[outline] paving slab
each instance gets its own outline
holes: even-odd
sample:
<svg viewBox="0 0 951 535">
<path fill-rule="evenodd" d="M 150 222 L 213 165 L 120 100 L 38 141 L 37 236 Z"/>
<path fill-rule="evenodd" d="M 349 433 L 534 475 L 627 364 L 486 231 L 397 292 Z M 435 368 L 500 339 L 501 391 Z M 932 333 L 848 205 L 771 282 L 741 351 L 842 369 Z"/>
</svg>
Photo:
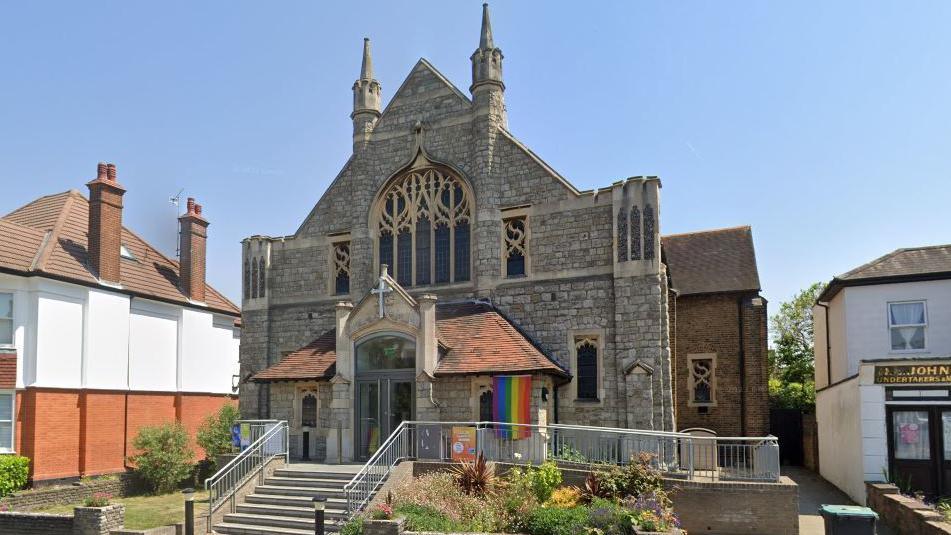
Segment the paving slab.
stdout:
<svg viewBox="0 0 951 535">
<path fill-rule="evenodd" d="M 791 478 L 799 487 L 799 521 L 800 535 L 825 535 L 824 522 L 818 511 L 819 506 L 824 504 L 851 505 L 856 505 L 847 495 L 816 473 L 802 467 L 782 466 L 782 474 Z M 879 520 L 876 531 L 877 535 L 899 535 Z"/>
</svg>

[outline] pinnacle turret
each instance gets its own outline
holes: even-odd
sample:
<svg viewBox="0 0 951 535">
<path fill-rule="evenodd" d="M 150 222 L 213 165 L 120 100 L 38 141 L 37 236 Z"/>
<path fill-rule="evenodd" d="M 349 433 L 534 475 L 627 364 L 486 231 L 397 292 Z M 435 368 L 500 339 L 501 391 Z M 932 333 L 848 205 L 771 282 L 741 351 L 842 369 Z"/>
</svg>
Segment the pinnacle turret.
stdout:
<svg viewBox="0 0 951 535">
<path fill-rule="evenodd" d="M 376 121 L 381 116 L 381 85 L 373 76 L 373 70 L 369 38 L 364 38 L 363 54 L 362 59 L 360 77 L 353 85 L 353 110 L 351 117 L 353 122 L 354 144 L 354 151 L 356 151 L 366 143 Z"/>
<path fill-rule="evenodd" d="M 472 85 L 471 90 L 475 90 L 479 85 L 490 84 L 496 85 L 504 89 L 504 85 L 502 81 L 502 63 L 503 55 L 501 49 L 495 47 L 492 32 L 488 6 L 486 2 L 483 6 L 482 22 L 479 48 L 471 55 L 472 67 Z"/>
</svg>

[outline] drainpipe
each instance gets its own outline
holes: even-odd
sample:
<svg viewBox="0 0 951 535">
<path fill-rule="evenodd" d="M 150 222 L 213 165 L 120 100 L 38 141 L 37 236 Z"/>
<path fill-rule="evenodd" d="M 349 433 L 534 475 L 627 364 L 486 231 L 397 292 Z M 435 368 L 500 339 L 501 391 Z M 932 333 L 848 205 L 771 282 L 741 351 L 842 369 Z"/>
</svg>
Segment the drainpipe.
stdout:
<svg viewBox="0 0 951 535">
<path fill-rule="evenodd" d="M 746 365 L 745 361 L 746 357 L 744 334 L 743 305 L 743 296 L 737 297 L 737 322 L 739 346 L 739 363 L 740 401 L 740 412 L 741 436 L 746 436 L 747 430 L 747 424 L 746 419 L 747 407 L 746 376 L 745 371 Z"/>
<path fill-rule="evenodd" d="M 830 322 L 829 317 L 830 311 L 828 303 L 817 302 L 815 303 L 824 309 L 825 332 L 826 344 L 826 357 L 827 379 L 827 384 L 824 386 L 828 386 L 832 384 L 831 369 L 831 350 L 830 327 Z"/>
</svg>

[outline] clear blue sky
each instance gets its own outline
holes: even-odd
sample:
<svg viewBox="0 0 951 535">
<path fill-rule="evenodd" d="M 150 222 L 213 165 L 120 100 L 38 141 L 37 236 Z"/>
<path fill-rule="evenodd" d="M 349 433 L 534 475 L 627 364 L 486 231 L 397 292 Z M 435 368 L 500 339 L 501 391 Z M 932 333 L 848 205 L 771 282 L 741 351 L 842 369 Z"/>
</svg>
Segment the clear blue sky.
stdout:
<svg viewBox="0 0 951 535">
<path fill-rule="evenodd" d="M 510 130 L 582 190 L 634 175 L 656 174 L 663 178 L 662 232 L 671 233 L 747 224 L 753 226 L 761 279 L 772 310 L 797 290 L 899 247 L 951 242 L 951 2 L 670 2 L 657 0 L 608 3 L 498 1 L 491 4 L 496 42 L 504 51 Z M 126 193 L 125 224 L 174 254 L 175 213 L 166 200 L 181 189 L 200 200 L 210 221 L 209 280 L 236 301 L 240 292 L 239 241 L 250 234 L 291 235 L 350 155 L 351 85 L 358 74 L 362 37 L 372 38 L 376 73 L 387 101 L 419 57 L 425 57 L 466 92 L 470 81 L 469 55 L 477 47 L 481 2 L 149 2 L 5 2 L 0 10 L 0 213 L 41 195 L 85 186 L 100 160 L 116 162 Z"/>
</svg>

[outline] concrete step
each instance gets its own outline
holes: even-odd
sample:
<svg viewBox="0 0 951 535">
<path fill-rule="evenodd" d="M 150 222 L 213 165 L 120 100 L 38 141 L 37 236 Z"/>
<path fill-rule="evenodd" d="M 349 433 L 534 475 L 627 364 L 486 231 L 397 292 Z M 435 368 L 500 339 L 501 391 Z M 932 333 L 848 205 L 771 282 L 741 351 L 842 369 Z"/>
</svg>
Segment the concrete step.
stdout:
<svg viewBox="0 0 951 535">
<path fill-rule="evenodd" d="M 294 507 L 301 507 L 312 508 L 312 497 L 308 496 L 298 496 L 276 495 L 253 493 L 245 497 L 245 503 L 279 505 Z M 346 510 L 347 504 L 345 498 L 338 498 L 328 498 L 326 505 L 326 509 L 331 510 Z"/>
<path fill-rule="evenodd" d="M 358 473 L 359 469 L 355 469 L 352 471 L 327 471 L 300 469 L 277 469 L 274 473 L 275 476 L 284 477 L 304 477 L 341 480 L 348 481 L 354 477 Z"/>
<path fill-rule="evenodd" d="M 314 509 L 311 507 L 253 503 L 246 503 L 236 506 L 236 512 L 250 514 L 301 518 L 314 519 Z M 325 511 L 325 517 L 329 519 L 338 520 L 346 519 L 349 515 L 345 509 L 335 509 L 327 508 Z"/>
<path fill-rule="evenodd" d="M 230 513 L 225 515 L 224 522 L 233 524 L 244 525 L 274 527 L 272 528 L 309 529 L 313 532 L 314 528 L 314 520 L 313 516 L 305 518 L 271 515 L 240 513 Z"/>
<path fill-rule="evenodd" d="M 329 498 L 345 498 L 345 492 L 340 488 L 332 488 L 315 486 L 311 487 L 284 486 L 276 485 L 261 485 L 256 487 L 254 493 L 259 494 L 291 496 L 307 496 L 312 498 L 316 496 L 323 496 Z"/>
<path fill-rule="evenodd" d="M 224 522 L 214 525 L 214 533 L 225 535 L 313 535 L 315 529 L 295 529 L 279 527 L 272 527 Z M 339 531 L 339 526 L 331 524 L 325 526 L 325 531 L 331 533 L 335 533 Z"/>
<path fill-rule="evenodd" d="M 279 476 L 275 477 L 273 476 L 265 479 L 265 485 L 284 486 L 313 487 L 343 489 L 349 480 L 326 478 L 295 477 Z"/>
</svg>

